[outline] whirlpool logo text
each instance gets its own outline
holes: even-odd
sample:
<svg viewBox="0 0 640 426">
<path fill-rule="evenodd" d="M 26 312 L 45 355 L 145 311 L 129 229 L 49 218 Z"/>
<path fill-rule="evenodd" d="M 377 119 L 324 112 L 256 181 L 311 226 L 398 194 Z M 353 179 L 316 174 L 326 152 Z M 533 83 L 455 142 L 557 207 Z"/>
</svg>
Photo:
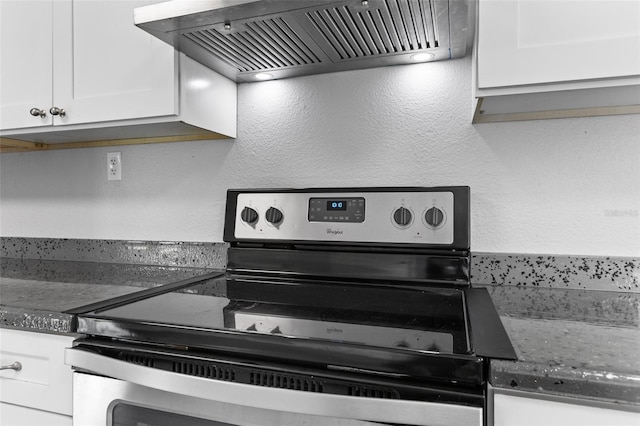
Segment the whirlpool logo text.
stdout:
<svg viewBox="0 0 640 426">
<path fill-rule="evenodd" d="M 339 235 L 343 234 L 343 230 L 341 229 L 335 229 L 327 228 L 326 231 L 327 234 L 335 235 Z"/>
</svg>

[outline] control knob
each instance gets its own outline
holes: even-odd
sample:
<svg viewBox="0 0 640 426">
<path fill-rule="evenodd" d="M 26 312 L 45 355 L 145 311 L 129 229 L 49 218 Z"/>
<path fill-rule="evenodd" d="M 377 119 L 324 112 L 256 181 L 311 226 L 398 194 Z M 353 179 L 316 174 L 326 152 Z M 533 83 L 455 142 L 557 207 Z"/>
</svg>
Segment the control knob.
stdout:
<svg viewBox="0 0 640 426">
<path fill-rule="evenodd" d="M 279 224 L 283 219 L 283 215 L 282 211 L 274 207 L 270 207 L 266 212 L 265 216 L 267 221 L 272 224 L 275 225 Z"/>
<path fill-rule="evenodd" d="M 442 211 L 436 207 L 431 207 L 433 208 L 429 208 L 425 214 L 425 220 L 427 224 L 435 228 L 442 224 L 444 217 L 444 215 Z"/>
<path fill-rule="evenodd" d="M 393 219 L 395 223 L 401 226 L 406 226 L 410 224 L 412 219 L 412 214 L 410 210 L 406 208 L 402 207 L 399 207 L 401 208 L 396 209 L 393 215 Z"/>
<path fill-rule="evenodd" d="M 253 224 L 257 221 L 259 216 L 256 210 L 252 208 L 248 207 L 246 207 L 242 210 L 241 215 L 241 219 L 245 222 L 249 224 Z"/>
</svg>

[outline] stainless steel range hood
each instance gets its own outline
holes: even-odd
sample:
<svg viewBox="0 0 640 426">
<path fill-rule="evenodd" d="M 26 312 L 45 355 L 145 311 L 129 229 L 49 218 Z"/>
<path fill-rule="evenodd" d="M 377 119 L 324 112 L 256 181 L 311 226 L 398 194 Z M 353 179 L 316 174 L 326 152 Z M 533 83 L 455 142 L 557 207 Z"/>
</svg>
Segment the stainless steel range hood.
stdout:
<svg viewBox="0 0 640 426">
<path fill-rule="evenodd" d="M 165 41 L 192 58 L 237 82 L 253 82 L 260 73 L 268 73 L 274 78 L 284 78 L 296 76 L 410 63 L 417 61 L 453 59 L 465 56 L 471 35 L 469 13 L 470 3 L 466 0 L 198 0 L 174 0 L 135 9 L 134 21 L 137 26 Z"/>
</svg>

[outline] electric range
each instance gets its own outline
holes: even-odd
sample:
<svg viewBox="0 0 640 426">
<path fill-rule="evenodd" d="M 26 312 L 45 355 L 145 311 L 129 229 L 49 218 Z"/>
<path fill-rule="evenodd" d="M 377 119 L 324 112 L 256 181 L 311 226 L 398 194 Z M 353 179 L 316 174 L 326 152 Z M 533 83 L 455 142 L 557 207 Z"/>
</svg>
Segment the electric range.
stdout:
<svg viewBox="0 0 640 426">
<path fill-rule="evenodd" d="M 290 415 L 390 424 L 482 424 L 485 416 L 488 363 L 490 358 L 515 359 L 515 354 L 487 291 L 470 284 L 470 191 L 468 187 L 338 188 L 270 190 L 228 190 L 223 240 L 229 243 L 227 273 L 222 277 L 175 287 L 145 299 L 108 306 L 78 316 L 78 332 L 87 335 L 68 351 L 68 360 L 81 377 L 98 374 L 143 387 L 229 405 L 245 410 L 268 410 Z M 179 392 L 164 383 L 189 378 L 198 379 L 196 387 L 222 391 L 214 395 L 185 389 Z M 220 410 L 203 408 L 196 417 L 224 424 L 245 424 L 220 415 Z M 124 376 L 131 367 L 135 377 Z M 298 398 L 306 403 L 290 404 Z"/>
</svg>

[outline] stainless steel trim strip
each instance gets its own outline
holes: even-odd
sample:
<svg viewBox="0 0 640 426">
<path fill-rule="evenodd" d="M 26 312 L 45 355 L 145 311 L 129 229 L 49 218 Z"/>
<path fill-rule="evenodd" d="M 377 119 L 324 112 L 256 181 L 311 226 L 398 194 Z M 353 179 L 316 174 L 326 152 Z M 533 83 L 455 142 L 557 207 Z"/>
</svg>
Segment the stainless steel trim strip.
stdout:
<svg viewBox="0 0 640 426">
<path fill-rule="evenodd" d="M 481 408 L 447 404 L 410 401 L 403 401 L 308 393 L 283 389 L 275 389 L 194 377 L 132 364 L 77 349 L 69 348 L 65 352 L 65 362 L 73 367 L 144 386 L 177 394 L 251 407 L 294 413 L 334 417 L 348 419 L 407 424 L 419 426 L 449 426 L 453 424 L 481 426 L 483 414 Z"/>
</svg>

